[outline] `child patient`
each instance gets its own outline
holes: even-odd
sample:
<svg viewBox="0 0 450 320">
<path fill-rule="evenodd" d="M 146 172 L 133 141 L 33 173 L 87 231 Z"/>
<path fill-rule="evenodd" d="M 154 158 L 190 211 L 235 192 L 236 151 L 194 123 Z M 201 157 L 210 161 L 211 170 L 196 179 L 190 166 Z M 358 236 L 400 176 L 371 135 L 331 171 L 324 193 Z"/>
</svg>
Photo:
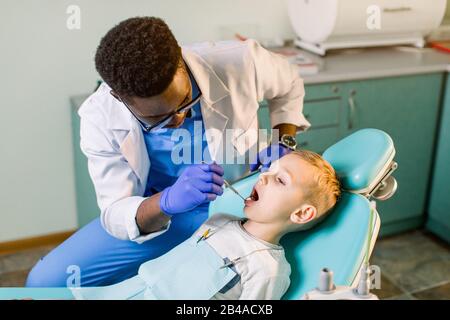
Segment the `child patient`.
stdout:
<svg viewBox="0 0 450 320">
<path fill-rule="evenodd" d="M 279 243 L 280 239 L 287 233 L 309 229 L 325 218 L 335 204 L 340 195 L 340 183 L 332 166 L 316 153 L 304 150 L 292 152 L 273 163 L 268 172 L 260 174 L 259 180 L 255 185 L 250 196 L 245 202 L 244 211 L 246 218 L 242 219 L 226 214 L 214 214 L 196 232 L 197 236 L 209 227 L 218 231 L 205 240 L 223 257 L 244 257 L 234 264 L 235 271 L 241 279 L 231 287 L 227 286 L 215 295 L 212 299 L 268 299 L 273 300 L 281 298 L 288 289 L 290 282 L 290 266 L 286 260 L 283 248 Z"/>
<path fill-rule="evenodd" d="M 245 204 L 244 211 L 246 218 L 240 218 L 228 214 L 218 213 L 206 220 L 192 236 L 197 239 L 209 229 L 213 231 L 203 239 L 225 263 L 233 262 L 230 266 L 236 275 L 220 291 L 212 295 L 212 299 L 246 300 L 267 299 L 274 300 L 282 297 L 290 285 L 290 266 L 286 260 L 283 248 L 278 242 L 287 233 L 309 229 L 323 219 L 335 204 L 340 195 L 340 184 L 333 168 L 318 154 L 304 150 L 292 152 L 272 163 L 269 171 L 261 174 Z M 133 281 L 141 282 L 138 275 L 118 285 L 133 285 Z M 201 282 L 201 275 L 186 274 L 186 277 L 198 276 Z M 131 298 L 124 295 L 125 299 Z"/>
</svg>

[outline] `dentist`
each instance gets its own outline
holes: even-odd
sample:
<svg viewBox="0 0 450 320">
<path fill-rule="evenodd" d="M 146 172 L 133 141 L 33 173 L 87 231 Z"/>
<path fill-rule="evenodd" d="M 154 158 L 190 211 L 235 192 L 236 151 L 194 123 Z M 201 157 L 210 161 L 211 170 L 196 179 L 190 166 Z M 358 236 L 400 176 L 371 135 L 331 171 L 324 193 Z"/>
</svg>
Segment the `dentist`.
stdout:
<svg viewBox="0 0 450 320">
<path fill-rule="evenodd" d="M 253 40 L 241 41 L 208 42 L 180 47 L 167 25 L 161 19 L 152 17 L 139 17 L 125 20 L 110 30 L 102 39 L 95 55 L 96 68 L 104 82 L 83 104 L 79 110 L 81 121 L 81 149 L 87 157 L 89 172 L 94 185 L 101 216 L 81 229 L 39 261 L 29 274 L 26 285 L 31 287 L 92 286 L 113 284 L 136 275 L 140 264 L 163 254 L 186 239 L 208 218 L 208 204 L 223 193 L 224 176 L 232 181 L 246 170 L 246 166 L 237 164 L 220 165 L 213 162 L 223 150 L 226 132 L 231 132 L 229 141 L 239 157 L 248 155 L 250 146 L 256 144 L 254 133 L 258 130 L 257 112 L 260 100 L 268 100 L 272 127 L 279 130 L 280 141 L 274 141 L 251 162 L 250 169 L 255 170 L 262 164 L 265 169 L 275 159 L 287 153 L 296 146 L 295 134 L 311 126 L 302 114 L 304 92 L 303 83 L 296 69 L 283 58 L 266 50 Z M 182 144 L 183 159 L 192 158 L 192 151 L 202 150 L 202 158 L 180 163 L 173 160 L 173 151 Z M 185 140 L 179 142 L 173 135 L 183 129 Z"/>
</svg>

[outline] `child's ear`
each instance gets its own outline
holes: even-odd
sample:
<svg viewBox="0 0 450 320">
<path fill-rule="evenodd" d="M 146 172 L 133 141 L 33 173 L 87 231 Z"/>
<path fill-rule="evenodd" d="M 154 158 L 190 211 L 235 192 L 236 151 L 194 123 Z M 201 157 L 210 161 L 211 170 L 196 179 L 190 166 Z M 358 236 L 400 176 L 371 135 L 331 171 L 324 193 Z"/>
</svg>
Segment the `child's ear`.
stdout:
<svg viewBox="0 0 450 320">
<path fill-rule="evenodd" d="M 317 210 L 315 206 L 307 204 L 303 204 L 298 210 L 294 212 L 290 215 L 290 219 L 293 223 L 298 224 L 303 224 L 307 223 L 311 221 L 317 217 Z"/>
</svg>

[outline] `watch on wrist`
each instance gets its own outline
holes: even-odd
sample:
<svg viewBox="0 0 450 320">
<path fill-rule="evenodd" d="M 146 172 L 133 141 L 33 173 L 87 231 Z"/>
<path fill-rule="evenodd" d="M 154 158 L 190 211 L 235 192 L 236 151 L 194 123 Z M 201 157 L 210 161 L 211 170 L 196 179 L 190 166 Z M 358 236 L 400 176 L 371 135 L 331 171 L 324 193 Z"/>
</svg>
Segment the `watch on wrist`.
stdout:
<svg viewBox="0 0 450 320">
<path fill-rule="evenodd" d="M 295 150 L 297 146 L 297 143 L 295 137 L 291 135 L 285 134 L 283 134 L 280 139 L 280 144 L 283 145 L 291 150 Z"/>
</svg>

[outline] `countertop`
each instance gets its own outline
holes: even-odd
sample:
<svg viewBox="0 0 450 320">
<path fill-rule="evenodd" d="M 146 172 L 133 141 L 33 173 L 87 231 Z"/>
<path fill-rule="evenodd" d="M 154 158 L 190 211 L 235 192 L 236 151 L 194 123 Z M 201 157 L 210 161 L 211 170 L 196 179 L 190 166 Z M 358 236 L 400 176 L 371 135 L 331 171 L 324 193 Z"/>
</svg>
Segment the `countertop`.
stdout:
<svg viewBox="0 0 450 320">
<path fill-rule="evenodd" d="M 401 46 L 397 47 L 386 47 L 362 49 L 348 49 L 331 51 L 324 58 L 308 52 L 302 51 L 307 57 L 311 59 L 319 65 L 319 73 L 312 75 L 302 75 L 305 84 L 313 84 L 374 78 L 438 72 L 445 72 L 450 71 L 450 54 L 444 53 L 431 48 L 419 48 Z"/>
<path fill-rule="evenodd" d="M 401 46 L 397 47 L 385 47 L 361 49 L 347 49 L 332 51 L 323 57 L 301 50 L 303 54 L 318 64 L 319 70 L 318 74 L 308 75 L 302 75 L 305 84 L 315 84 L 366 79 L 429 73 L 438 72 L 446 72 L 450 71 L 450 54 L 442 52 L 429 48 L 419 48 Z M 88 95 L 84 94 L 71 97 L 71 104 L 73 109 L 77 110 Z"/>
</svg>

